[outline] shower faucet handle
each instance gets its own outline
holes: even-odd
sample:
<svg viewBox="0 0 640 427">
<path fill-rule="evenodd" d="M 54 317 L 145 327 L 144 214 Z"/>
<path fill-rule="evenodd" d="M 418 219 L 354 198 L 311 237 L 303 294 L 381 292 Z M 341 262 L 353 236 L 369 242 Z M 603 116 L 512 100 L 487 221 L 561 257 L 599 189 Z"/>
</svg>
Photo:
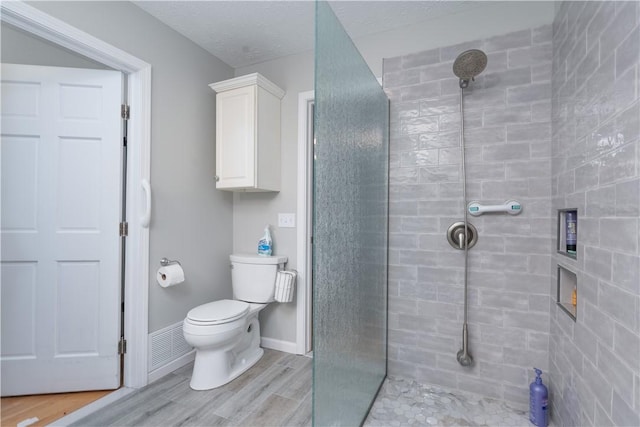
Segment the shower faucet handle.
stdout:
<svg viewBox="0 0 640 427">
<path fill-rule="evenodd" d="M 451 246 L 456 249 L 463 250 L 465 249 L 465 240 L 467 249 L 472 248 L 476 243 L 478 239 L 477 229 L 472 224 L 467 222 L 465 233 L 465 223 L 461 221 L 452 224 L 447 231 L 447 238 Z"/>
<path fill-rule="evenodd" d="M 464 229 L 459 229 L 459 231 L 457 233 L 457 238 L 459 245 L 459 249 L 464 250 L 465 240 L 466 235 L 465 234 Z"/>
</svg>

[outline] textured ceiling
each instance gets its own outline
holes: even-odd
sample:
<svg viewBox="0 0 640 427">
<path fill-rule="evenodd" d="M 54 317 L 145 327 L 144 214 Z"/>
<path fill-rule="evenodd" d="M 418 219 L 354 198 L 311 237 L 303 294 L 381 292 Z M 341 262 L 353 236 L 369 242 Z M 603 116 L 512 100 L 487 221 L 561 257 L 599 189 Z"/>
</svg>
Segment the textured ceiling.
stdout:
<svg viewBox="0 0 640 427">
<path fill-rule="evenodd" d="M 136 5 L 199 45 L 234 68 L 238 68 L 313 49 L 314 37 L 314 1 L 258 1 L 134 1 Z M 433 19 L 456 12 L 469 5 L 470 1 L 334 1 L 330 4 L 352 38 L 378 33 Z"/>
</svg>

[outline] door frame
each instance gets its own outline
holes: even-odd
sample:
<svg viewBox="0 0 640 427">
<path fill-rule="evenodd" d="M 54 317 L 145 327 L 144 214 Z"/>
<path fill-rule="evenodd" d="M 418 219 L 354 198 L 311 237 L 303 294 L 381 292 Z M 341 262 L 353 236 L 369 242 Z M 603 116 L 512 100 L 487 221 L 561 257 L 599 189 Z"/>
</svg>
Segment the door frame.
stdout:
<svg viewBox="0 0 640 427">
<path fill-rule="evenodd" d="M 304 355 L 312 351 L 313 305 L 312 272 L 313 263 L 311 238 L 313 230 L 313 214 L 312 210 L 313 194 L 313 151 L 309 139 L 313 137 L 313 116 L 310 112 L 310 107 L 315 101 L 315 90 L 300 92 L 298 96 L 298 133 L 297 188 L 297 210 L 298 222 L 296 243 L 297 249 L 297 262 L 298 282 L 297 291 L 298 295 L 296 309 L 297 314 L 296 331 L 296 353 Z M 378 83 L 383 86 L 382 78 L 376 77 Z"/>
<path fill-rule="evenodd" d="M 312 251 L 310 239 L 312 235 L 312 195 L 313 173 L 311 164 L 313 152 L 310 148 L 309 138 L 313 136 L 313 118 L 310 113 L 310 106 L 314 104 L 315 95 L 313 90 L 299 93 L 298 100 L 298 122 L 297 207 L 298 216 L 297 239 L 297 269 L 298 273 L 297 304 L 296 353 L 304 355 L 312 350 L 312 300 L 313 296 L 312 283 Z"/>
<path fill-rule="evenodd" d="M 0 7 L 0 19 L 4 22 L 43 39 L 104 64 L 127 75 L 128 79 L 128 103 L 132 112 L 128 127 L 127 190 L 126 207 L 129 230 L 125 263 L 125 302 L 124 325 L 127 350 L 124 356 L 124 387 L 139 388 L 148 383 L 147 359 L 148 309 L 149 263 L 149 236 L 150 192 L 145 191 L 143 187 L 149 188 L 150 176 L 151 74 L 151 65 L 107 43 L 37 9 L 22 2 L 1 2 Z"/>
</svg>

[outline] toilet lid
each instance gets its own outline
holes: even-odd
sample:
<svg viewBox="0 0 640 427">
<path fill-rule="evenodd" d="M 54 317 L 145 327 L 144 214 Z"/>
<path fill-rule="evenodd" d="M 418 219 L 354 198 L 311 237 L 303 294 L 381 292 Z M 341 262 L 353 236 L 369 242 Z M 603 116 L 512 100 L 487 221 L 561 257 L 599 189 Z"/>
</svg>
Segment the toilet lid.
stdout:
<svg viewBox="0 0 640 427">
<path fill-rule="evenodd" d="M 233 300 L 220 300 L 198 306 L 189 311 L 187 315 L 187 319 L 200 323 L 205 323 L 210 325 L 214 324 L 227 323 L 242 317 L 249 311 L 249 304 L 241 301 Z"/>
</svg>

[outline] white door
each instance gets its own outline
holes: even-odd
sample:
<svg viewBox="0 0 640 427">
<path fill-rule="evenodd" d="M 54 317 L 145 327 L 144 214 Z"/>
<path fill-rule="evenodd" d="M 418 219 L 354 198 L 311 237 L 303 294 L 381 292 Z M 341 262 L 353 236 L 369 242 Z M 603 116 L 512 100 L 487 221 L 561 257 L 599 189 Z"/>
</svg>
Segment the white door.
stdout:
<svg viewBox="0 0 640 427">
<path fill-rule="evenodd" d="M 117 348 L 120 334 L 120 239 L 118 230 L 121 210 L 121 130 L 122 73 L 114 71 L 2 64 L 1 81 L 1 298 L 1 390 L 2 396 L 116 388 L 120 385 L 120 359 Z"/>
</svg>

